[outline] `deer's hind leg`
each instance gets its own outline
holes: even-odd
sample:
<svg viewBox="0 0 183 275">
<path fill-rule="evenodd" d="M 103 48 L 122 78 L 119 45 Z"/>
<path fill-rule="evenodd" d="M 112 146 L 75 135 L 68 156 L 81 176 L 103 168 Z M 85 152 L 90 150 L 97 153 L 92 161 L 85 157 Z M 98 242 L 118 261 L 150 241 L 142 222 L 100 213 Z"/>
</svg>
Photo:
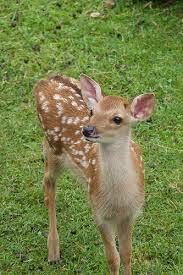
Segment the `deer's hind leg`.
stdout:
<svg viewBox="0 0 183 275">
<path fill-rule="evenodd" d="M 44 202 L 48 209 L 49 223 L 49 231 L 47 243 L 48 247 L 48 262 L 57 262 L 60 258 L 59 236 L 58 233 L 57 228 L 56 209 L 55 205 L 56 185 L 56 180 L 62 168 L 61 165 L 60 160 L 53 152 L 46 141 L 44 141 L 43 146 L 44 153 L 45 159 L 45 170 L 43 183 L 44 191 Z"/>
</svg>

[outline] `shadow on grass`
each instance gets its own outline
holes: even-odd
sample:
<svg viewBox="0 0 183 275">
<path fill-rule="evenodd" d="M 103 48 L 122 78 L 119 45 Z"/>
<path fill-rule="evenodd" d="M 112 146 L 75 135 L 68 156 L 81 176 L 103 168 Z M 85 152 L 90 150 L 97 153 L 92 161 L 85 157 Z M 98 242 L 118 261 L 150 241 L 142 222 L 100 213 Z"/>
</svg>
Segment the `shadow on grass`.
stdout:
<svg viewBox="0 0 183 275">
<path fill-rule="evenodd" d="M 128 6 L 132 4 L 133 5 L 138 4 L 142 4 L 146 7 L 154 8 L 158 7 L 165 8 L 182 2 L 182 0 L 136 0 L 128 1 L 122 0 L 124 1 L 120 0 L 116 0 L 116 3 L 116 4 L 125 6 L 124 5 Z M 113 0 L 114 1 L 115 3 L 115 0 Z"/>
<path fill-rule="evenodd" d="M 144 3 L 145 6 L 154 7 L 167 7 L 171 5 L 175 4 L 179 2 L 181 2 L 181 0 L 135 0 L 131 1 L 135 4 L 138 3 Z"/>
</svg>

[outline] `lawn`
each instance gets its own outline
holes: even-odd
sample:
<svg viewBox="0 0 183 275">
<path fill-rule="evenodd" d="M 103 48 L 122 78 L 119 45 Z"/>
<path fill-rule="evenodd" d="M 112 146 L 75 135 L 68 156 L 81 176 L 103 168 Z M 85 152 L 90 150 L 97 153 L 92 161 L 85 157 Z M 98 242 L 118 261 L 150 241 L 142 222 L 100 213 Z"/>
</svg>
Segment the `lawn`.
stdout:
<svg viewBox="0 0 183 275">
<path fill-rule="evenodd" d="M 1 0 L 0 11 L 0 135 L 0 188 L 0 274 L 104 274 L 108 274 L 102 243 L 95 227 L 85 194 L 78 181 L 67 172 L 58 182 L 57 197 L 57 211 L 60 240 L 64 253 L 64 259 L 58 265 L 48 265 L 47 260 L 46 240 L 48 229 L 47 211 L 44 206 L 42 187 L 43 168 L 41 147 L 42 133 L 37 120 L 32 92 L 35 82 L 50 73 L 61 73 L 78 78 L 80 73 L 84 72 L 99 82 L 106 94 L 121 95 L 130 98 L 147 91 L 153 91 L 156 96 L 156 109 L 151 120 L 136 126 L 133 133 L 134 139 L 139 142 L 142 148 L 146 167 L 146 202 L 143 214 L 136 223 L 133 242 L 133 274 L 183 274 L 183 254 L 181 250 L 183 241 L 182 197 L 183 161 L 183 13 L 183 2 L 178 0 L 172 6 L 164 6 L 144 1 L 119 0 L 113 9 L 104 8 L 101 0 L 85 1 L 54 0 L 14 1 Z M 99 17 L 94 18 L 90 16 L 92 12 L 99 12 Z"/>
</svg>

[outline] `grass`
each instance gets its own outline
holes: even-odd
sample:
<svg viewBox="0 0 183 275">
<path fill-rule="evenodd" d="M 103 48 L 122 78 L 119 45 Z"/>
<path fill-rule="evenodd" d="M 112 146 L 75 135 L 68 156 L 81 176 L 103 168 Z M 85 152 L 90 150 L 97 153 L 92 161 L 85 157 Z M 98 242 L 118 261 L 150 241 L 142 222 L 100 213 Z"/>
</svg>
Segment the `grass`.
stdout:
<svg viewBox="0 0 183 275">
<path fill-rule="evenodd" d="M 48 265 L 47 260 L 46 239 L 48 228 L 47 211 L 44 207 L 42 190 L 43 164 L 41 160 L 41 145 L 42 134 L 37 121 L 32 90 L 36 81 L 49 73 L 60 72 L 77 78 L 81 72 L 85 72 L 99 82 L 107 94 L 123 95 L 130 98 L 147 90 L 155 92 L 157 101 L 156 110 L 151 121 L 138 125 L 134 130 L 134 139 L 138 141 L 143 149 L 146 169 L 146 202 L 143 215 L 136 223 L 133 244 L 133 274 L 183 274 L 182 231 L 182 214 L 183 144 L 183 132 L 182 128 L 183 114 L 183 84 L 182 80 L 183 58 L 183 4 L 180 0 L 167 8 L 157 4 L 151 8 L 143 1 L 119 1 L 113 10 L 104 9 L 101 0 L 87 1 L 83 0 L 77 1 L 58 0 L 52 1 L 39 0 L 31 1 L 10 1 L 1 0 L 0 29 L 0 64 L 1 68 L 0 95 L 0 118 L 1 123 L 0 150 L 1 189 L 0 196 L 0 274 L 108 274 L 105 258 L 103 254 L 103 246 L 96 229 L 83 190 L 67 171 L 59 182 L 57 196 L 57 214 L 61 245 L 64 251 L 64 260 L 59 265 Z M 100 18 L 91 18 L 89 14 L 94 11 L 102 13 Z"/>
</svg>

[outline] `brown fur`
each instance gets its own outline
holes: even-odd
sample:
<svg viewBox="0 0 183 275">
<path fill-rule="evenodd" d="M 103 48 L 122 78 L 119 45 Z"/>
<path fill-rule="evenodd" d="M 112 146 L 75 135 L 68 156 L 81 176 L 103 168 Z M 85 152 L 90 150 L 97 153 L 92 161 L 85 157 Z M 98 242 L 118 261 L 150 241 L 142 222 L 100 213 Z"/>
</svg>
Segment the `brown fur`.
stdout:
<svg viewBox="0 0 183 275">
<path fill-rule="evenodd" d="M 129 104 L 127 100 L 114 96 L 106 96 L 98 105 L 94 111 L 94 115 L 90 118 L 90 114 L 83 100 L 80 86 L 80 82 L 74 79 L 62 76 L 55 76 L 38 82 L 34 89 L 38 116 L 45 134 L 44 148 L 45 160 L 45 173 L 44 182 L 45 202 L 48 208 L 50 226 L 48 238 L 48 259 L 50 262 L 57 261 L 60 256 L 58 232 L 57 233 L 55 202 L 55 182 L 58 174 L 64 167 L 68 167 L 82 179 L 86 183 L 93 213 L 103 240 L 111 274 L 117 275 L 119 271 L 120 259 L 116 248 L 111 225 L 115 221 L 120 244 L 119 249 L 120 256 L 124 265 L 124 274 L 128 275 L 131 274 L 131 240 L 134 217 L 143 204 L 144 194 L 144 180 L 143 163 L 138 145 L 131 141 L 129 142 L 130 157 L 132 161 L 133 172 L 129 183 L 121 188 L 120 183 L 110 187 L 110 182 L 106 184 L 108 189 L 105 189 L 100 151 L 99 144 L 89 142 L 84 139 L 81 131 L 83 126 L 91 123 L 104 133 L 108 131 L 111 136 L 115 129 L 109 118 L 114 113 L 120 113 L 124 121 L 124 127 L 128 128 L 128 120 L 127 112 Z M 118 206 L 118 200 L 109 201 L 114 191 L 114 197 L 120 195 L 119 202 L 122 201 Z M 123 197 L 123 192 L 127 192 L 130 198 Z M 130 192 L 134 192 L 132 202 L 130 196 Z M 135 177 L 137 186 L 132 182 Z M 133 191 L 134 187 L 136 191 Z"/>
</svg>

